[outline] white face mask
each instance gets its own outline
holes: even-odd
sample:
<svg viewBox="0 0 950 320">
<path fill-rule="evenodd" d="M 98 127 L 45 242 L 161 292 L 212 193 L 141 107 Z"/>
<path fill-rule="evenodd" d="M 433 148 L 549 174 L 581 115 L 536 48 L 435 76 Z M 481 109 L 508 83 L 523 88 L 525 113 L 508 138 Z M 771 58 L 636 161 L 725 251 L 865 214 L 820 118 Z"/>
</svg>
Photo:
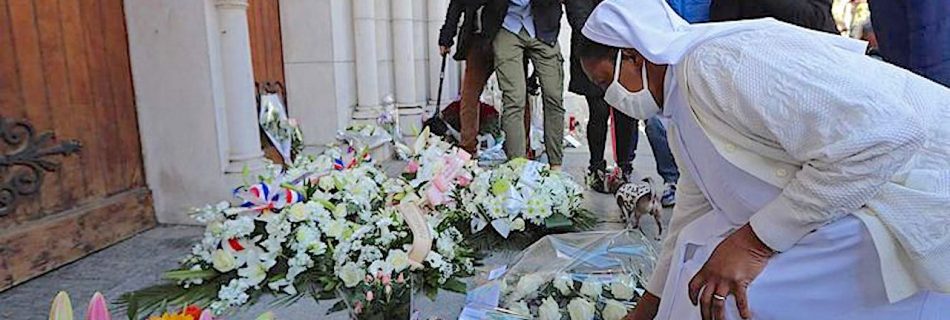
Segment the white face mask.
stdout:
<svg viewBox="0 0 950 320">
<path fill-rule="evenodd" d="M 658 114 L 661 111 L 652 94 L 647 88 L 646 61 L 644 64 L 642 72 L 643 89 L 637 92 L 629 92 L 619 81 L 619 77 L 621 69 L 621 53 L 619 49 L 615 66 L 613 81 L 606 90 L 604 98 L 607 103 L 619 111 L 629 116 L 639 120 L 646 120 Z"/>
</svg>

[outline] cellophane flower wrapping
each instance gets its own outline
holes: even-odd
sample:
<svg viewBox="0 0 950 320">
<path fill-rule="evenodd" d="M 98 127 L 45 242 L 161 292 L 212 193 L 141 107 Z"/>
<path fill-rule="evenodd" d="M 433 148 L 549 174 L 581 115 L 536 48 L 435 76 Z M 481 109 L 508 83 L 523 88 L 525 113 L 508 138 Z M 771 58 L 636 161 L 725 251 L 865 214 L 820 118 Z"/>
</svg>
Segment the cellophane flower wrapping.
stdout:
<svg viewBox="0 0 950 320">
<path fill-rule="evenodd" d="M 501 319 L 584 320 L 619 320 L 636 307 L 637 302 L 644 292 L 643 288 L 654 267 L 657 255 L 653 244 L 641 232 L 634 230 L 602 231 L 548 235 L 521 252 L 513 264 L 502 266 L 492 266 L 478 274 L 470 287 L 466 300 L 466 306 L 459 319 L 466 320 Z"/>
</svg>

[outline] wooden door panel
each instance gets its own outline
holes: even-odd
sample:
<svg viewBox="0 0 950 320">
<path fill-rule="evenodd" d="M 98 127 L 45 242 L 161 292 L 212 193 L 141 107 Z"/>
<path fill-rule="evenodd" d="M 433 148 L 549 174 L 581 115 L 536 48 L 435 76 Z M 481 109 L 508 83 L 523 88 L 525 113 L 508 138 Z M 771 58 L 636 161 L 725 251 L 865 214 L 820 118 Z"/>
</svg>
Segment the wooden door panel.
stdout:
<svg viewBox="0 0 950 320">
<path fill-rule="evenodd" d="M 279 0 L 250 0 L 248 10 L 248 26 L 255 83 L 259 85 L 269 83 L 280 83 L 280 88 L 286 88 L 284 73 L 279 8 Z M 262 134 L 265 156 L 276 163 L 282 163 L 283 160 L 274 146 Z M 286 91 L 280 93 L 286 98 Z"/>
<path fill-rule="evenodd" d="M 19 129 L 32 126 L 34 139 L 53 132 L 56 138 L 48 141 L 25 141 L 4 139 L 0 131 L 0 255 L 0 290 L 111 244 L 155 224 L 150 194 L 145 186 L 122 0 L 0 0 L 0 119 L 4 125 L 23 121 Z M 9 207 L 5 207 L 3 190 L 29 166 L 10 160 L 15 156 L 29 159 L 25 162 L 51 161 L 53 170 L 40 170 L 39 190 L 27 194 L 9 193 L 18 195 Z M 83 149 L 77 154 L 67 155 L 34 153 L 43 150 L 57 150 L 63 142 L 72 139 L 80 141 Z M 1 128 L 12 130 L 11 124 Z"/>
</svg>

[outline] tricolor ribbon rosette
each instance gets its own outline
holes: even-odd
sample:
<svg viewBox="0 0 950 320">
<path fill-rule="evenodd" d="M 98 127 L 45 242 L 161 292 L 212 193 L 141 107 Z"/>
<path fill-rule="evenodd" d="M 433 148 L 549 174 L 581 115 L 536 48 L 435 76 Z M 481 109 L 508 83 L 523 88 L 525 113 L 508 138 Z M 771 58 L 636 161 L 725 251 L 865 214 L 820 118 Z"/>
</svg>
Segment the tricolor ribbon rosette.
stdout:
<svg viewBox="0 0 950 320">
<path fill-rule="evenodd" d="M 269 185 L 265 183 L 259 183 L 246 187 L 242 187 L 234 190 L 234 195 L 242 200 L 241 207 L 248 211 L 254 211 L 265 212 L 280 209 L 298 202 L 303 201 L 303 195 L 299 192 L 293 189 L 281 186 Z"/>
</svg>

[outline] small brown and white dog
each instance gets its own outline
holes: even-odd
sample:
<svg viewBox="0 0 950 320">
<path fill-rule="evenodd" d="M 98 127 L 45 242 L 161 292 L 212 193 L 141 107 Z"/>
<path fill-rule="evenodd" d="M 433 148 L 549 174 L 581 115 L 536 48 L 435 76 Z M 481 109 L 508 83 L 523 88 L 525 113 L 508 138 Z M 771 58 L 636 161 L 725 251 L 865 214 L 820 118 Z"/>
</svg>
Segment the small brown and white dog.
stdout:
<svg viewBox="0 0 950 320">
<path fill-rule="evenodd" d="M 647 214 L 652 215 L 658 227 L 658 234 L 656 238 L 658 241 L 662 232 L 662 226 L 661 219 L 662 207 L 658 193 L 654 191 L 652 179 L 648 177 L 641 180 L 626 183 L 619 187 L 616 193 L 616 199 L 621 212 L 621 217 L 628 227 L 635 229 L 639 228 L 639 222 L 642 215 Z"/>
</svg>

